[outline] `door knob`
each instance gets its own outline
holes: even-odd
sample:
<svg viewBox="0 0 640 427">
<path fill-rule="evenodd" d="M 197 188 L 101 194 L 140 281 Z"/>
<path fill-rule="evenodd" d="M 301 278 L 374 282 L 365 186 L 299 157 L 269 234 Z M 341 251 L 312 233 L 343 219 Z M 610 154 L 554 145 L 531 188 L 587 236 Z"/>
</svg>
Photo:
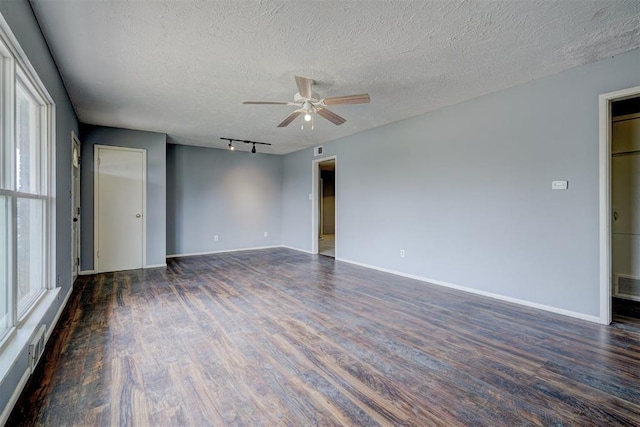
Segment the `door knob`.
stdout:
<svg viewBox="0 0 640 427">
<path fill-rule="evenodd" d="M 73 222 L 78 222 L 78 218 L 76 217 L 74 217 L 73 220 Z"/>
<path fill-rule="evenodd" d="M 141 214 L 136 214 L 136 218 L 140 218 L 141 216 Z"/>
<path fill-rule="evenodd" d="M 614 211 L 613 215 L 614 221 L 617 221 L 618 219 L 618 215 L 617 211 Z"/>
</svg>

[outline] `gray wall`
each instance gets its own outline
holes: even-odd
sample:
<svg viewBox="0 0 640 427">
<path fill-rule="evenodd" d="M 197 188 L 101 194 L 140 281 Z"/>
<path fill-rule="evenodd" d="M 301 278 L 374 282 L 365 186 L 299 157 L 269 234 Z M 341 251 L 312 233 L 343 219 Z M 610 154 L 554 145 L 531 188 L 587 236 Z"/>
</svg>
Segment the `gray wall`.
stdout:
<svg viewBox="0 0 640 427">
<path fill-rule="evenodd" d="M 189 254 L 277 245 L 281 244 L 282 157 L 271 155 L 167 144 L 167 254 Z M 219 235 L 219 241 L 214 240 L 215 235 Z M 268 237 L 263 237 L 266 230 Z"/>
<path fill-rule="evenodd" d="M 71 287 L 71 201 L 70 197 L 71 181 L 71 131 L 78 133 L 78 122 L 67 94 L 37 22 L 27 1 L 0 0 L 0 11 L 53 99 L 56 107 L 56 156 L 55 160 L 56 176 L 56 197 L 54 201 L 56 214 L 56 259 L 55 266 L 62 297 L 66 295 Z M 27 368 L 28 348 L 24 347 L 21 351 L 21 355 L 0 384 L 0 412 L 5 408 L 21 377 Z M 62 298 L 52 304 L 42 321 L 50 326 L 62 303 Z"/>
<path fill-rule="evenodd" d="M 306 251 L 311 251 L 311 225 L 312 202 L 309 196 L 312 190 L 311 182 L 312 178 L 312 169 L 311 160 L 313 155 L 311 149 L 299 151 L 283 156 L 282 210 L 282 244 L 289 247 Z M 336 181 L 336 193 L 340 191 Z M 336 172 L 336 180 L 339 179 Z"/>
<path fill-rule="evenodd" d="M 93 270 L 94 234 L 93 212 L 94 208 L 94 145 L 104 145 L 143 149 L 147 149 L 147 181 L 146 266 L 165 265 L 166 231 L 166 135 L 157 133 L 88 125 L 82 125 L 80 138 L 82 142 L 81 153 L 81 266 L 82 270 Z"/>
<path fill-rule="evenodd" d="M 324 146 L 326 156 L 337 155 L 336 187 L 337 219 L 337 254 L 340 258 L 593 316 L 599 316 L 598 159 L 598 94 L 640 85 L 640 49 L 625 54 L 485 96 L 447 108 L 334 141 Z M 312 149 L 285 155 L 283 169 L 283 244 L 307 251 L 311 249 L 311 175 Z M 551 191 L 552 180 L 569 180 L 568 191 Z M 399 258 L 400 249 L 406 250 L 406 258 Z"/>
</svg>

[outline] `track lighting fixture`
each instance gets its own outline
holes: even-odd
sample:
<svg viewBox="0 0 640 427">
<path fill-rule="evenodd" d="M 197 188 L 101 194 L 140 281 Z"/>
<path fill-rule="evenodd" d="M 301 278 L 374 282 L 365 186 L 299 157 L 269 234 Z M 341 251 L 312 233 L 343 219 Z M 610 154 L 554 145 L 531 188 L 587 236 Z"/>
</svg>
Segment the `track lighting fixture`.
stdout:
<svg viewBox="0 0 640 427">
<path fill-rule="evenodd" d="M 272 145 L 271 143 L 267 143 L 254 141 L 246 140 L 242 140 L 230 138 L 226 138 L 222 137 L 220 139 L 229 141 L 228 146 L 229 150 L 234 151 L 235 147 L 233 146 L 233 142 L 241 142 L 247 144 L 252 144 L 251 154 L 252 153 L 256 153 L 256 144 L 264 145 L 268 145 L 268 146 Z"/>
</svg>

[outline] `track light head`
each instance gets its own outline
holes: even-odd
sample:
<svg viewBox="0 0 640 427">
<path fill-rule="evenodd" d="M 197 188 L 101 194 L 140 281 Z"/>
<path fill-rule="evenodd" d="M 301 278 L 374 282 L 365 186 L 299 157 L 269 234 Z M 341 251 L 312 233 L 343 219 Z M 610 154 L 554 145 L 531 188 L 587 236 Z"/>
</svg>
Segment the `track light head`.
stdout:
<svg viewBox="0 0 640 427">
<path fill-rule="evenodd" d="M 251 153 L 256 153 L 255 143 L 253 143 L 253 147 L 252 148 Z"/>
<path fill-rule="evenodd" d="M 235 149 L 235 148 L 232 143 L 233 142 L 229 142 L 228 146 L 231 151 L 234 151 Z"/>
</svg>

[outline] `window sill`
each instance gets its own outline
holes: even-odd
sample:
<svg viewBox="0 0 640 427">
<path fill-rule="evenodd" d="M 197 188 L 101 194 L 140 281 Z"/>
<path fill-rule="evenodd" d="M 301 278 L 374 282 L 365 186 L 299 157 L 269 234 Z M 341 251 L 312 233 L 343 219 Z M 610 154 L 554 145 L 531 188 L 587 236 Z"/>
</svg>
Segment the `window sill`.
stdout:
<svg viewBox="0 0 640 427">
<path fill-rule="evenodd" d="M 60 296 L 62 288 L 55 288 L 44 292 L 41 296 L 39 300 L 28 314 L 24 318 L 21 323 L 14 328 L 8 335 L 0 350 L 0 386 L 5 380 L 16 364 L 21 356 L 24 357 L 24 351 L 30 342 L 39 325 L 41 325 L 46 314 L 49 309 Z M 47 325 L 46 337 L 48 338 L 52 325 Z"/>
</svg>

